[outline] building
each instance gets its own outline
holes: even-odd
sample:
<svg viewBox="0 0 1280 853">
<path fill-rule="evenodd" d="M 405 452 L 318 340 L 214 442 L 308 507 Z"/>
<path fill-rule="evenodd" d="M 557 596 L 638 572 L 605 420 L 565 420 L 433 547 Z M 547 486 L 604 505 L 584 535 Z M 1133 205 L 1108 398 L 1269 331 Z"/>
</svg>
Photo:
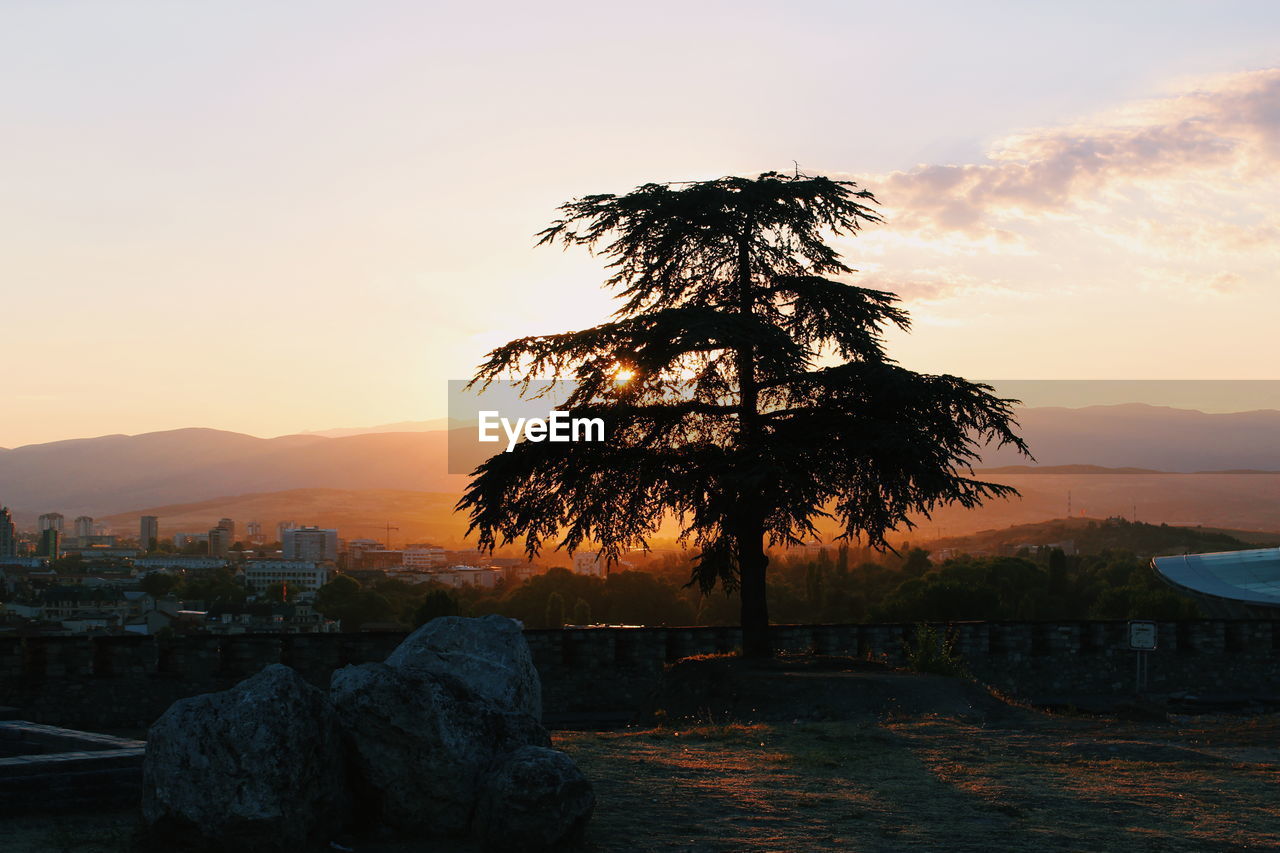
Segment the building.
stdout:
<svg viewBox="0 0 1280 853">
<path fill-rule="evenodd" d="M 228 556 L 234 543 L 234 530 L 220 525 L 210 530 L 208 534 L 209 547 L 208 552 L 210 556 L 224 558 Z"/>
<path fill-rule="evenodd" d="M 100 559 L 113 561 L 136 558 L 141 552 L 137 548 L 129 547 L 117 547 L 112 543 L 102 543 L 85 545 L 75 544 L 62 547 L 63 556 L 70 556 L 77 555 L 83 559 L 93 560 Z"/>
<path fill-rule="evenodd" d="M 279 521 L 276 526 L 276 541 L 284 542 L 285 533 L 298 527 L 296 521 L 288 520 L 288 521 Z"/>
<path fill-rule="evenodd" d="M 500 569 L 489 567 L 461 566 L 455 566 L 434 571 L 427 575 L 431 581 L 456 588 L 466 586 L 474 586 L 489 589 L 493 588 L 504 579 L 504 572 Z"/>
<path fill-rule="evenodd" d="M 40 515 L 38 519 L 38 529 L 42 532 L 49 529 L 55 529 L 61 536 L 64 532 L 65 517 L 60 513 L 53 512 Z"/>
<path fill-rule="evenodd" d="M 17 556 L 17 541 L 16 528 L 10 510 L 6 507 L 0 507 L 0 558 L 11 558 Z"/>
<path fill-rule="evenodd" d="M 235 542 L 236 525 L 235 520 L 228 518 L 221 518 L 215 527 L 229 531 L 232 541 Z"/>
<path fill-rule="evenodd" d="M 259 545 L 265 544 L 265 537 L 263 534 L 263 528 L 260 522 L 255 520 L 247 522 L 246 529 L 246 537 L 248 542 Z"/>
<path fill-rule="evenodd" d="M 159 530 L 158 517 L 154 516 L 145 515 L 140 517 L 140 529 L 139 544 L 142 549 L 146 551 L 154 550 L 158 544 L 159 538 Z"/>
<path fill-rule="evenodd" d="M 406 568 L 417 569 L 429 569 L 443 566 L 447 564 L 445 552 L 442 547 L 428 544 L 411 544 L 404 547 L 402 554 L 402 563 Z"/>
<path fill-rule="evenodd" d="M 134 566 L 140 573 L 166 569 L 186 571 L 200 571 L 224 568 L 229 565 L 228 560 L 206 556 L 165 555 L 167 556 L 138 557 L 133 562 Z"/>
<path fill-rule="evenodd" d="M 597 552 L 589 551 L 578 551 L 573 556 L 573 572 L 577 574 L 598 577 L 602 577 L 607 574 L 605 561 L 601 560 Z"/>
<path fill-rule="evenodd" d="M 385 544 L 377 540 L 366 538 L 349 539 L 346 546 L 346 552 L 348 564 L 354 566 L 359 565 L 362 555 L 367 552 L 374 551 L 385 550 Z"/>
<path fill-rule="evenodd" d="M 120 591 L 107 586 L 92 586 L 86 585 L 55 585 L 41 592 L 38 599 L 42 618 L 59 622 L 75 620 L 81 624 L 65 626 L 74 630 L 119 625 L 128 614 L 130 607 L 128 602 Z M 94 624 L 94 620 L 103 621 L 102 625 Z"/>
<path fill-rule="evenodd" d="M 313 592 L 329 581 L 332 567 L 316 561 L 283 559 L 285 560 L 250 560 L 245 564 L 244 575 L 246 586 L 254 592 L 262 593 L 275 584 L 286 584 L 291 591 L 306 592 Z"/>
<path fill-rule="evenodd" d="M 207 543 L 209 539 L 208 533 L 181 532 L 173 534 L 173 542 L 176 547 L 180 549 L 195 544 L 203 542 Z"/>
<path fill-rule="evenodd" d="M 294 602 L 286 603 L 260 601 L 240 604 L 220 604 L 210 608 L 205 615 L 203 630 L 217 634 L 264 633 L 314 633 L 337 632 L 340 624 L 326 618 L 307 603 Z"/>
<path fill-rule="evenodd" d="M 318 562 L 323 561 L 336 561 L 338 554 L 338 534 L 336 529 L 323 529 L 311 526 L 304 526 L 284 531 L 282 540 L 282 556 L 284 560 L 297 560 Z"/>
<path fill-rule="evenodd" d="M 54 527 L 48 527 L 41 531 L 37 547 L 37 556 L 57 559 L 61 554 L 61 531 Z"/>
<path fill-rule="evenodd" d="M 82 515 L 74 520 L 74 534 L 77 539 L 87 539 L 95 535 L 94 518 Z"/>
<path fill-rule="evenodd" d="M 403 565 L 403 552 L 398 550 L 389 550 L 373 549 L 360 552 L 358 560 L 352 561 L 351 568 L 355 570 L 371 571 L 398 568 Z"/>
</svg>

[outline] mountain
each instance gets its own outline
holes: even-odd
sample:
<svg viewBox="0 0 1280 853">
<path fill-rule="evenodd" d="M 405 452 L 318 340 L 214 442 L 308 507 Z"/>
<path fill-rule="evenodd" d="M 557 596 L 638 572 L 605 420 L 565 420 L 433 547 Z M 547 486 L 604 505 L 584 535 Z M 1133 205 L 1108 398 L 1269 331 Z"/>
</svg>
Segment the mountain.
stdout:
<svg viewBox="0 0 1280 853">
<path fill-rule="evenodd" d="M 927 545 L 932 550 L 950 549 L 960 552 L 998 552 L 1005 548 L 1026 545 L 1046 546 L 1070 541 L 1077 553 L 1098 555 L 1107 550 L 1131 552 L 1141 556 L 1250 549 L 1280 545 L 1280 534 L 1226 529 L 1176 527 L 1085 518 L 1061 519 L 1018 525 L 935 541 Z"/>
<path fill-rule="evenodd" d="M 16 509 L 20 522 L 40 512 L 57 511 L 67 515 L 107 515 L 145 506 L 159 506 L 203 500 L 217 496 L 305 488 L 382 489 L 459 493 L 467 478 L 446 473 L 447 432 L 365 434 L 341 438 L 297 435 L 268 439 L 210 429 L 184 429 L 133 436 L 116 435 L 27 446 L 0 452 L 0 500 Z"/>
<path fill-rule="evenodd" d="M 394 490 L 458 495 L 468 478 L 447 473 L 448 430 L 382 431 L 332 437 L 310 434 L 265 438 L 209 429 L 183 429 L 132 436 L 113 435 L 0 450 L 0 503 L 12 507 L 20 524 L 30 526 L 40 512 L 98 516 L 209 500 L 221 496 L 280 492 L 299 489 Z M 1019 486 L 1025 498 L 980 511 L 1026 522 L 1064 515 L 1068 490 L 1073 492 L 1075 509 L 1086 508 L 1094 515 L 1129 514 L 1135 501 L 1145 519 L 1280 529 L 1273 507 L 1280 507 L 1280 491 L 1270 486 L 1276 476 L 1222 473 L 1197 480 L 1182 480 L 1143 471 L 1193 472 L 1256 469 L 1280 471 L 1280 410 L 1218 414 L 1134 404 L 1080 408 L 1026 408 L 1017 413 L 1037 461 L 1034 465 L 1006 450 L 988 453 L 984 465 L 995 479 Z M 1089 473 L 1089 468 L 1063 466 L 1101 466 L 1109 471 Z M 493 446 L 462 441 L 474 450 Z M 466 471 L 478 460 L 473 458 L 457 468 Z M 465 429 L 452 432 L 456 437 L 473 436 Z M 944 510 L 938 517 L 951 519 L 956 511 Z"/>
<path fill-rule="evenodd" d="M 1269 410 L 1229 413 L 1212 413 L 1141 404 L 1126 404 L 1075 408 L 1047 407 L 1020 409 L 1017 414 L 1023 436 L 1027 439 L 1039 466 L 1086 464 L 1111 468 L 1132 467 L 1178 472 L 1210 471 L 1236 469 L 1280 470 L 1280 411 Z M 1025 459 L 1007 449 L 985 453 L 984 465 L 990 467 L 1026 463 Z"/>
<path fill-rule="evenodd" d="M 1066 516 L 1069 503 L 1071 516 L 1136 518 L 1145 522 L 1262 531 L 1280 531 L 1280 473 L 1268 472 L 1165 473 L 1089 468 L 1082 471 L 1076 466 L 1041 468 L 1025 467 L 978 470 L 978 477 L 1018 488 L 1021 497 L 991 501 L 974 510 L 951 507 L 938 510 L 932 519 L 924 520 L 908 537 L 919 542 Z"/>
<path fill-rule="evenodd" d="M 1133 515 L 1135 507 L 1141 521 L 1202 526 L 1206 530 L 1224 528 L 1235 537 L 1267 544 L 1280 543 L 1280 536 L 1255 533 L 1248 537 L 1239 530 L 1280 531 L 1280 474 L 1186 474 L 1115 472 L 1093 468 L 1082 474 L 1072 466 L 1044 471 L 1010 468 L 999 471 L 980 470 L 978 476 L 1017 487 L 1022 497 L 991 502 L 973 510 L 945 508 L 892 541 L 925 542 L 1064 517 L 1070 491 L 1074 519 L 1058 523 L 1085 524 L 1078 514 L 1099 518 Z M 234 495 L 172 505 L 149 506 L 99 519 L 127 536 L 137 530 L 140 514 L 159 516 L 162 534 L 206 530 L 222 517 L 262 522 L 269 537 L 280 520 L 339 528 L 342 536 L 386 539 L 386 524 L 400 529 L 389 534 L 394 542 L 428 541 L 448 547 L 461 545 L 467 520 L 451 511 L 458 492 L 438 493 L 383 489 L 358 490 L 321 488 Z M 657 548 L 671 545 L 677 530 L 668 524 L 652 542 Z M 820 523 L 825 539 L 835 532 Z M 1018 542 L 1033 541 L 1028 531 Z"/>
<path fill-rule="evenodd" d="M 424 421 L 407 421 L 364 427 L 335 428 L 324 430 L 312 430 L 304 431 L 302 435 L 310 435 L 333 438 L 347 437 L 356 435 L 395 432 L 424 432 L 457 428 L 463 426 L 463 422 L 448 418 L 438 418 Z"/>
</svg>

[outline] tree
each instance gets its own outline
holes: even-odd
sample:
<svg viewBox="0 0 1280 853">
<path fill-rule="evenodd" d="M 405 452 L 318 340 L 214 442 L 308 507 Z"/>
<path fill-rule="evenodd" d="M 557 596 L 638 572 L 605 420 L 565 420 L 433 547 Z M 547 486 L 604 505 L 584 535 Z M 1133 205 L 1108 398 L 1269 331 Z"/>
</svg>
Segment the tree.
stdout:
<svg viewBox="0 0 1280 853">
<path fill-rule="evenodd" d="M 565 620 L 565 604 L 563 596 L 558 592 L 552 592 L 548 598 L 545 610 L 544 621 L 547 628 L 558 628 L 563 627 Z"/>
<path fill-rule="evenodd" d="M 140 582 L 141 590 L 155 598 L 161 598 L 171 593 L 178 584 L 178 579 L 172 575 L 166 573 L 153 571 L 144 576 Z"/>
<path fill-rule="evenodd" d="M 286 603 L 286 601 L 295 599 L 297 595 L 297 590 L 288 590 L 287 585 L 281 582 L 269 584 L 262 594 L 262 598 L 266 601 L 277 603 Z"/>
<path fill-rule="evenodd" d="M 460 609 L 458 598 L 450 592 L 444 589 L 433 589 L 427 593 L 422 602 L 415 611 L 413 620 L 415 627 L 420 626 L 438 617 L 459 615 Z"/>
<path fill-rule="evenodd" d="M 479 465 L 461 502 L 483 547 L 491 549 L 521 539 L 531 557 L 552 540 L 570 552 L 590 542 L 610 561 L 629 548 L 642 547 L 665 519 L 675 518 L 684 540 L 699 550 L 691 580 L 709 592 L 717 583 L 740 593 L 744 654 L 769 655 L 765 545 L 799 544 L 818 535 L 817 522 L 832 520 L 844 539 L 861 538 L 874 548 L 887 548 L 886 535 L 948 503 L 972 508 L 987 498 L 1017 494 L 1013 488 L 976 479 L 971 465 L 984 442 L 1026 448 L 1013 429 L 1011 401 L 996 398 L 989 387 L 948 375 L 925 375 L 900 368 L 884 351 L 883 330 L 910 325 L 894 294 L 840 281 L 854 272 L 827 241 L 880 221 L 872 194 L 849 181 L 769 172 L 754 179 L 735 177 L 681 184 L 646 184 L 625 195 L 590 195 L 562 205 L 563 217 L 540 233 L 540 243 L 587 247 L 609 258 L 608 285 L 622 302 L 612 321 L 581 331 L 517 339 L 490 352 L 471 384 L 482 388 L 511 377 L 524 395 L 548 391 L 533 378 L 570 379 L 575 384 L 563 407 L 607 422 L 605 442 L 558 443 L 525 441 Z"/>
<path fill-rule="evenodd" d="M 316 594 L 315 601 L 315 609 L 327 617 L 334 619 L 342 619 L 344 614 L 354 603 L 360 595 L 362 588 L 359 582 L 345 574 L 339 574 L 332 580 L 320 587 Z"/>
</svg>

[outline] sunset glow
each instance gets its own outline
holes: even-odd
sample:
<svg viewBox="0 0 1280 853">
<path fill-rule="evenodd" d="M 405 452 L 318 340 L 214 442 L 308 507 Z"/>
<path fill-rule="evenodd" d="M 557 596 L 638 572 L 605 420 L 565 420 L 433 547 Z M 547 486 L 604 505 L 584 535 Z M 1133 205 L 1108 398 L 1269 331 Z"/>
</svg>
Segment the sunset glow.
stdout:
<svg viewBox="0 0 1280 853">
<path fill-rule="evenodd" d="M 885 221 L 840 245 L 860 282 L 900 293 L 916 325 L 889 345 L 911 369 L 1026 378 L 1272 378 L 1280 237 L 1278 7 L 1267 3 L 1076 4 L 1060 10 L 1001 4 L 650 4 L 643 15 L 619 5 L 485 8 L 390 2 L 373 11 L 344 4 L 220 4 L 216 9 L 140 1 L 109 5 L 9 4 L 0 14 L 0 61 L 7 76 L 0 150 L 8 167 L 0 235 L 11 402 L 0 411 L 0 447 L 97 434 L 202 426 L 266 435 L 443 417 L 446 380 L 468 378 L 491 347 L 519 336 L 587 327 L 614 309 L 598 257 L 532 248 L 565 198 L 628 190 L 640 183 L 792 169 L 851 178 L 877 194 Z M 610 74 L 582 74 L 583 67 L 608 63 Z"/>
</svg>

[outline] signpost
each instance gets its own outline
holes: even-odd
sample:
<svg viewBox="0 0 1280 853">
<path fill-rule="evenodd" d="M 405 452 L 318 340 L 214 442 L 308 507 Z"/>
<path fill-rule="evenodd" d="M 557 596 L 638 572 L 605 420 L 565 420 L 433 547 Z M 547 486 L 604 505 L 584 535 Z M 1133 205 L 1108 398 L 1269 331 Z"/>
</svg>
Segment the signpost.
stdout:
<svg viewBox="0 0 1280 853">
<path fill-rule="evenodd" d="M 1140 695 L 1144 692 L 1147 684 L 1149 668 L 1148 653 L 1158 648 L 1158 632 L 1157 625 L 1154 621 L 1132 620 L 1128 622 L 1129 636 L 1129 648 L 1135 651 L 1136 660 L 1135 681 L 1135 692 Z"/>
</svg>

